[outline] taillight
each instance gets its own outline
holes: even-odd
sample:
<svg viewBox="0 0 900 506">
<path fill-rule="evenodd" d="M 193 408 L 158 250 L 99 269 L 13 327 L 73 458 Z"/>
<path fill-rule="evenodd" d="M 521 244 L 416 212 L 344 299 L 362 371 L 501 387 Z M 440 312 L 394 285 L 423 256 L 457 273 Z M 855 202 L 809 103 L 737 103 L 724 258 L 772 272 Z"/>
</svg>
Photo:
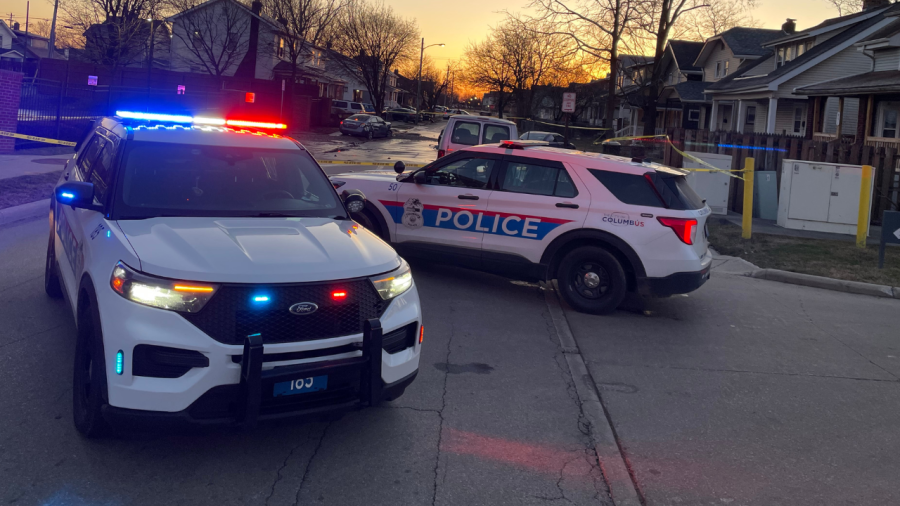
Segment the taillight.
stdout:
<svg viewBox="0 0 900 506">
<path fill-rule="evenodd" d="M 657 217 L 658 221 L 663 225 L 672 229 L 682 242 L 688 245 L 693 245 L 693 237 L 699 222 L 695 219 L 661 217 Z"/>
<path fill-rule="evenodd" d="M 445 156 L 446 152 L 444 151 L 446 150 L 440 149 L 438 151 L 438 158 Z"/>
<path fill-rule="evenodd" d="M 340 123 L 341 126 L 343 124 L 343 120 L 341 120 Z"/>
</svg>

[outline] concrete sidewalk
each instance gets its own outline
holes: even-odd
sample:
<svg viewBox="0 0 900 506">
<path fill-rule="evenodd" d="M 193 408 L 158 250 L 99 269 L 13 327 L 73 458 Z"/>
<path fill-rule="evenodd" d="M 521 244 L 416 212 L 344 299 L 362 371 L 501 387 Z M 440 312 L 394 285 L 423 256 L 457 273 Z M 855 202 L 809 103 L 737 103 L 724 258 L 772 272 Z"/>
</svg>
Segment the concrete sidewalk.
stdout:
<svg viewBox="0 0 900 506">
<path fill-rule="evenodd" d="M 0 155 L 0 179 L 6 179 L 26 175 L 32 175 L 58 171 L 62 169 L 67 160 L 71 158 L 72 154 L 60 155 L 30 155 L 8 154 L 6 155 Z"/>
</svg>

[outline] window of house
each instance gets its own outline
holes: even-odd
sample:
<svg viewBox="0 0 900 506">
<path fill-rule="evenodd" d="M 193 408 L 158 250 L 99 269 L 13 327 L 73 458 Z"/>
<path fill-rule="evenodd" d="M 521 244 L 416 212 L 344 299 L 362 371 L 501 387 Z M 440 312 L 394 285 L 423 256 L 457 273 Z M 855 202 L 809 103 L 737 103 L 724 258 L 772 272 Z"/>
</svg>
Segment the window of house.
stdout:
<svg viewBox="0 0 900 506">
<path fill-rule="evenodd" d="M 312 65 L 317 66 L 321 66 L 323 62 L 322 59 L 322 52 L 319 50 L 315 50 L 315 49 L 311 51 L 311 61 Z"/>
<path fill-rule="evenodd" d="M 752 131 L 755 124 L 756 109 L 755 106 L 748 106 L 746 112 L 745 126 L 751 129 L 748 131 Z"/>
<path fill-rule="evenodd" d="M 720 78 L 722 75 L 722 63 L 721 61 L 717 61 L 715 65 L 715 78 Z"/>
<path fill-rule="evenodd" d="M 3 45 L 3 38 L 4 37 L 0 36 L 0 48 L 1 48 L 5 47 Z"/>
<path fill-rule="evenodd" d="M 804 111 L 802 107 L 796 107 L 794 111 L 793 133 L 800 133 L 804 126 L 805 126 L 805 122 L 803 120 Z"/>
<path fill-rule="evenodd" d="M 896 138 L 898 133 L 898 116 L 900 116 L 900 103 L 896 102 L 886 102 L 880 105 L 880 110 L 877 136 L 889 138 Z"/>
<path fill-rule="evenodd" d="M 692 109 L 688 111 L 688 120 L 691 121 L 699 121 L 699 109 Z"/>
<path fill-rule="evenodd" d="M 724 77 L 728 74 L 729 68 L 729 64 L 730 62 L 726 60 L 725 62 L 724 60 L 724 65 L 723 70 L 722 77 Z"/>
<path fill-rule="evenodd" d="M 282 37 L 278 37 L 278 44 L 276 52 L 276 56 L 280 58 L 280 57 L 284 57 L 285 51 L 285 45 L 284 40 Z"/>
<path fill-rule="evenodd" d="M 798 57 L 805 53 L 806 49 L 806 43 L 804 42 L 805 43 L 801 43 L 797 46 L 797 50 L 796 55 Z"/>
<path fill-rule="evenodd" d="M 785 63 L 785 47 L 780 47 L 782 48 L 778 48 L 777 52 L 776 61 L 776 68 L 783 66 Z"/>
<path fill-rule="evenodd" d="M 202 37 L 200 31 L 194 31 L 192 38 L 192 44 L 195 48 L 199 48 L 202 47 Z"/>
</svg>

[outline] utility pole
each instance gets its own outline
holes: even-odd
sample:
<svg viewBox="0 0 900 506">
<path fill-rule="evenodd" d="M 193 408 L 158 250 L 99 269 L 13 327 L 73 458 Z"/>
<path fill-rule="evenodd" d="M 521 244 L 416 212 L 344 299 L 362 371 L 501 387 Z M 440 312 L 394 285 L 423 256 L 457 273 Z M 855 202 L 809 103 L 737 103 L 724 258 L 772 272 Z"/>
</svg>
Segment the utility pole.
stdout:
<svg viewBox="0 0 900 506">
<path fill-rule="evenodd" d="M 50 34 L 49 39 L 49 58 L 53 59 L 55 51 L 56 25 L 57 21 L 57 15 L 59 3 L 59 0 L 55 0 Z"/>
<path fill-rule="evenodd" d="M 450 65 L 448 62 L 447 71 L 447 76 L 446 81 L 447 85 L 445 89 L 444 100 L 444 105 L 446 108 L 447 104 L 447 95 L 449 94 L 450 88 Z"/>
<path fill-rule="evenodd" d="M 419 103 L 421 92 L 421 78 L 423 62 L 424 52 L 426 48 L 424 44 L 425 40 L 423 36 L 421 43 L 420 58 L 420 64 L 417 79 L 417 93 L 415 99 L 415 114 L 416 112 L 415 121 L 417 125 L 419 121 L 420 112 L 419 107 Z M 442 47 L 446 44 L 441 43 L 439 44 L 433 44 L 426 47 L 439 46 Z"/>
<path fill-rule="evenodd" d="M 26 4 L 26 18 L 25 29 L 25 33 L 28 34 L 29 19 L 30 7 L 30 2 L 29 0 Z"/>
<path fill-rule="evenodd" d="M 151 87 L 151 77 L 152 73 L 155 36 L 154 29 L 154 22 L 153 15 L 151 12 L 150 23 L 150 37 L 149 52 L 148 65 L 147 82 L 148 92 Z"/>
</svg>

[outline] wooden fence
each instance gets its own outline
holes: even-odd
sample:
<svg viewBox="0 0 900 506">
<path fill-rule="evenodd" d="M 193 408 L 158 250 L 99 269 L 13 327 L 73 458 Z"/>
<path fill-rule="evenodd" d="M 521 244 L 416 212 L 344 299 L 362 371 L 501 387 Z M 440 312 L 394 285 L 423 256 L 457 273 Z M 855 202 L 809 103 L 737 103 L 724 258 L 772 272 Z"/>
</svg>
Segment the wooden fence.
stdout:
<svg viewBox="0 0 900 506">
<path fill-rule="evenodd" d="M 674 146 L 680 150 L 732 155 L 732 168 L 742 168 L 746 157 L 754 157 L 756 170 L 775 171 L 779 193 L 783 160 L 788 159 L 854 165 L 872 165 L 875 169 L 875 187 L 872 202 L 871 220 L 873 224 L 880 224 L 884 210 L 900 210 L 900 178 L 898 149 L 891 147 L 876 147 L 845 143 L 810 140 L 794 136 L 762 134 L 744 134 L 732 132 L 713 132 L 702 130 L 671 129 L 666 132 Z M 743 181 L 735 180 L 729 198 L 729 208 L 736 212 L 742 212 Z M 675 167 L 683 167 L 683 157 L 668 144 L 664 156 L 664 164 Z"/>
</svg>

